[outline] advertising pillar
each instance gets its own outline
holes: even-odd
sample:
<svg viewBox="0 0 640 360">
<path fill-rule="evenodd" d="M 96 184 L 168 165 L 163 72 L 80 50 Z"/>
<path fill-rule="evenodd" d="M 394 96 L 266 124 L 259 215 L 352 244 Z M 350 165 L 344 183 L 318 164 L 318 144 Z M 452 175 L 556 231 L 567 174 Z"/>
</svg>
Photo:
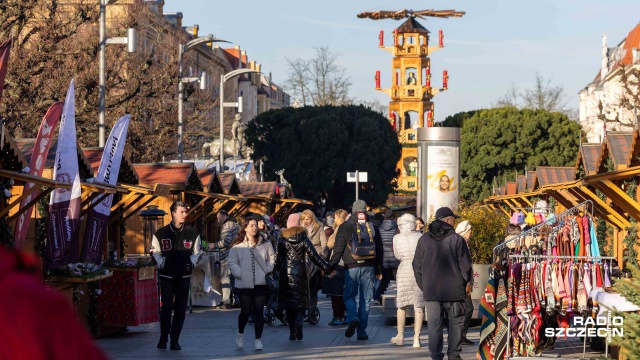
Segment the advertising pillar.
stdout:
<svg viewBox="0 0 640 360">
<path fill-rule="evenodd" d="M 460 176 L 459 152 L 460 144 L 460 129 L 448 127 L 427 127 L 417 129 L 420 172 L 418 179 L 418 195 L 417 214 L 426 221 L 431 218 L 440 207 L 449 207 L 456 211 L 459 200 Z"/>
</svg>

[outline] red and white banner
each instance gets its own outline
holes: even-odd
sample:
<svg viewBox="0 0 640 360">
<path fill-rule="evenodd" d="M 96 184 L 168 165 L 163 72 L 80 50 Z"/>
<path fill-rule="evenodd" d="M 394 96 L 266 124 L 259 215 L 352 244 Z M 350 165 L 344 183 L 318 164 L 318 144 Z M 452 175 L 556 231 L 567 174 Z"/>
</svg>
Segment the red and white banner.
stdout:
<svg viewBox="0 0 640 360">
<path fill-rule="evenodd" d="M 82 259 L 96 264 L 100 264 L 104 247 L 104 243 L 113 197 L 111 193 L 90 210 L 86 224 L 82 252 Z M 128 114 L 120 118 L 114 126 L 107 140 L 103 153 L 97 175 L 96 175 L 93 182 L 115 185 L 117 181 L 127 135 L 128 128 L 130 120 L 130 115 Z"/>
<path fill-rule="evenodd" d="M 48 153 L 51 145 L 51 141 L 61 115 L 63 108 L 63 102 L 55 102 L 48 110 L 42 120 L 33 148 L 29 166 L 30 168 L 29 174 L 40 177 L 42 174 Z M 20 215 L 17 220 L 15 229 L 14 244 L 16 248 L 21 249 L 24 244 L 31 220 L 32 210 L 32 205 Z M 38 196 L 40 191 L 36 190 L 22 200 L 19 209 L 23 209 L 30 201 Z M 36 184 L 29 182 L 25 184 L 23 193 L 27 192 Z"/>
<path fill-rule="evenodd" d="M 11 40 L 7 40 L 0 44 L 0 100 L 1 100 L 4 87 L 4 82 L 8 66 L 9 55 L 10 51 L 11 44 Z"/>
<path fill-rule="evenodd" d="M 61 267 L 78 260 L 79 256 L 79 251 L 78 247 L 79 237 L 81 201 L 81 188 L 78 164 L 75 117 L 74 83 L 72 79 L 67 94 L 61 120 L 56 155 L 53 172 L 53 179 L 58 182 L 72 184 L 72 189 L 57 189 L 52 192 L 49 209 L 49 221 L 47 243 L 47 268 L 51 269 Z"/>
</svg>

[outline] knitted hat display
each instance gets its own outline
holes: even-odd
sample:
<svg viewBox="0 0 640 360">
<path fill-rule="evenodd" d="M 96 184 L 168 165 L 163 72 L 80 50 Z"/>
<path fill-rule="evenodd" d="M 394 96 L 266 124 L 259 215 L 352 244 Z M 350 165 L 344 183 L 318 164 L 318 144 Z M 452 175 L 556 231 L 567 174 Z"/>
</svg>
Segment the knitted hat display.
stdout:
<svg viewBox="0 0 640 360">
<path fill-rule="evenodd" d="M 524 224 L 525 222 L 525 214 L 521 211 L 519 211 L 518 214 L 518 223 L 516 225 L 520 224 Z"/>
<path fill-rule="evenodd" d="M 529 225 L 536 225 L 536 221 L 535 217 L 533 213 L 529 212 L 529 214 L 528 212 L 524 221 L 524 223 L 528 224 Z"/>
<path fill-rule="evenodd" d="M 514 212 L 511 217 L 510 220 L 510 224 L 514 225 L 518 225 L 518 212 Z"/>
</svg>

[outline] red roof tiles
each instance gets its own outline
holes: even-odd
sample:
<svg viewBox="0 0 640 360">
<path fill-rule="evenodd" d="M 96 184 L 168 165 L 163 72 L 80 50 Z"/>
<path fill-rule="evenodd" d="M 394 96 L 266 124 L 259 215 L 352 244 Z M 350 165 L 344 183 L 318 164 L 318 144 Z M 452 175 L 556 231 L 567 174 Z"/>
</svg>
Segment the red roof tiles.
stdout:
<svg viewBox="0 0 640 360">
<path fill-rule="evenodd" d="M 218 178 L 222 187 L 224 194 L 240 194 L 240 190 L 235 174 L 230 172 L 224 173 L 218 173 Z"/>
<path fill-rule="evenodd" d="M 611 131 L 607 132 L 606 141 L 610 156 L 614 164 L 615 169 L 619 169 L 628 167 L 630 159 L 631 148 L 633 140 L 633 132 L 615 132 Z"/>
<path fill-rule="evenodd" d="M 598 171 L 598 165 L 602 150 L 602 143 L 583 143 L 581 145 L 579 157 L 581 157 L 583 166 L 586 173 L 586 175 L 595 175 Z"/>
<path fill-rule="evenodd" d="M 540 187 L 548 185 L 566 182 L 570 181 L 575 180 L 576 173 L 576 169 L 573 167 L 552 167 L 538 166 L 536 169 L 536 173 L 537 177 Z"/>
<path fill-rule="evenodd" d="M 160 164 L 134 164 L 134 167 L 139 176 L 139 181 L 140 185 L 153 186 L 156 184 L 163 184 L 171 186 L 173 189 L 184 190 L 194 169 L 193 163 L 164 163 Z"/>
<path fill-rule="evenodd" d="M 515 195 L 517 192 L 517 182 L 507 182 L 506 185 L 506 195 Z"/>
<path fill-rule="evenodd" d="M 275 195 L 276 182 L 249 182 L 243 181 L 238 183 L 242 195 L 254 195 L 271 196 Z"/>
</svg>

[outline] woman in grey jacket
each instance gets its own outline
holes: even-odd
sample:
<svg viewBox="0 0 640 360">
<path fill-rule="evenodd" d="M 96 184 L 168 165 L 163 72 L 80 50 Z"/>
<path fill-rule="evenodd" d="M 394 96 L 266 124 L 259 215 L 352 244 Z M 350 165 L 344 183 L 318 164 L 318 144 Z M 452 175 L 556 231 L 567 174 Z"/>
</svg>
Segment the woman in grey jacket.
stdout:
<svg viewBox="0 0 640 360">
<path fill-rule="evenodd" d="M 232 243 L 229 253 L 229 267 L 235 279 L 235 290 L 240 298 L 241 311 L 238 318 L 239 329 L 236 338 L 236 344 L 238 348 L 242 348 L 244 330 L 250 316 L 254 315 L 255 333 L 255 350 L 262 350 L 261 336 L 263 331 L 265 322 L 263 310 L 269 294 L 269 290 L 266 283 L 265 275 L 273 271 L 275 256 L 274 250 L 270 242 L 258 234 L 257 216 L 248 218 L 242 230 Z"/>
</svg>

